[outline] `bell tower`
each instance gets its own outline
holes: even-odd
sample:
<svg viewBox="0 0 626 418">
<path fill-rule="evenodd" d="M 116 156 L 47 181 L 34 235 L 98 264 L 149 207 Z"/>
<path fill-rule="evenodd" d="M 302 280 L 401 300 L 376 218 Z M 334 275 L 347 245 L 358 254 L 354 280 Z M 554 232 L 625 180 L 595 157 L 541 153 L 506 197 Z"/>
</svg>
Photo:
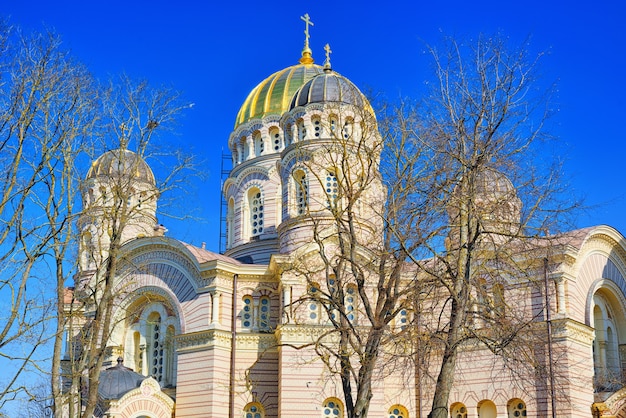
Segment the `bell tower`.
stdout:
<svg viewBox="0 0 626 418">
<path fill-rule="evenodd" d="M 81 187 L 83 210 L 77 223 L 80 232 L 79 255 L 79 275 L 83 277 L 92 275 L 106 259 L 113 234 L 117 233 L 121 234 L 121 244 L 133 239 L 158 234 L 159 230 L 156 218 L 157 201 L 159 196 L 153 172 L 144 160 L 137 154 L 123 147 L 105 153 L 94 161 Z"/>
</svg>

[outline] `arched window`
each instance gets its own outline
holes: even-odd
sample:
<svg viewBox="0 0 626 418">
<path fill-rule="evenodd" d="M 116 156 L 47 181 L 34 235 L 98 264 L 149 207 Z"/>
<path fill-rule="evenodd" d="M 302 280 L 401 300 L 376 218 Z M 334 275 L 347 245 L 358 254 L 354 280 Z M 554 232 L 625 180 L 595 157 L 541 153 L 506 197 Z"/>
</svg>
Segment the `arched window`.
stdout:
<svg viewBox="0 0 626 418">
<path fill-rule="evenodd" d="M 326 174 L 325 183 L 325 191 L 327 199 L 327 208 L 332 209 L 336 207 L 337 202 L 339 194 L 339 188 L 337 176 L 335 170 L 329 169 Z"/>
<path fill-rule="evenodd" d="M 396 322 L 397 328 L 401 330 L 405 330 L 408 324 L 408 313 L 407 309 L 403 307 L 403 308 L 400 309 L 396 318 Z"/>
<path fill-rule="evenodd" d="M 273 128 L 269 130 L 270 135 L 270 139 L 271 138 L 274 151 L 279 151 L 280 149 L 280 134 L 278 129 L 277 128 Z"/>
<path fill-rule="evenodd" d="M 401 405 L 394 405 L 389 409 L 388 413 L 388 417 L 391 418 L 408 418 L 408 412 L 406 408 Z"/>
<path fill-rule="evenodd" d="M 321 120 L 319 116 L 312 117 L 313 133 L 315 137 L 315 138 L 319 138 L 321 136 L 322 132 Z"/>
<path fill-rule="evenodd" d="M 323 404 L 322 411 L 322 418 L 343 418 L 343 406 L 341 402 L 336 398 L 330 398 L 325 400 Z"/>
<path fill-rule="evenodd" d="M 309 189 L 308 182 L 306 174 L 303 170 L 298 170 L 294 172 L 293 177 L 295 189 L 295 197 L 296 215 L 302 215 L 306 213 L 308 205 L 308 201 Z"/>
<path fill-rule="evenodd" d="M 484 400 L 479 402 L 477 407 L 478 417 L 481 418 L 497 418 L 497 410 L 495 405 L 492 401 L 488 400 Z"/>
<path fill-rule="evenodd" d="M 319 284 L 315 283 L 310 283 L 308 289 L 310 299 L 307 306 L 308 312 L 309 320 L 314 323 L 319 323 L 320 317 L 320 307 L 319 298 L 322 297 Z"/>
<path fill-rule="evenodd" d="M 344 301 L 346 316 L 349 321 L 352 322 L 356 321 L 357 315 L 356 307 L 357 305 L 357 296 L 356 287 L 350 284 L 346 289 Z"/>
<path fill-rule="evenodd" d="M 451 418 L 467 418 L 467 409 L 465 405 L 461 403 L 455 403 L 453 404 L 452 404 L 450 409 L 451 413 Z"/>
<path fill-rule="evenodd" d="M 527 417 L 527 412 L 525 403 L 520 399 L 513 399 L 509 401 L 507 409 L 508 411 L 508 417 L 510 418 Z"/>
<path fill-rule="evenodd" d="M 253 326 L 253 297 L 248 295 L 243 297 L 243 301 L 242 318 L 241 316 L 242 324 L 243 329 L 251 329 Z"/>
<path fill-rule="evenodd" d="M 100 192 L 100 197 L 102 204 L 106 204 L 107 202 L 107 192 L 105 187 L 103 186 L 101 186 L 99 190 Z"/>
<path fill-rule="evenodd" d="M 165 337 L 161 325 L 161 317 L 157 312 L 153 312 L 148 318 L 149 336 L 149 374 L 157 381 L 162 382 L 164 375 L 164 354 L 165 356 L 164 343 Z"/>
<path fill-rule="evenodd" d="M 338 124 L 336 115 L 330 115 L 329 119 L 329 123 L 330 127 L 331 138 L 335 137 L 337 129 Z"/>
<path fill-rule="evenodd" d="M 95 246 L 92 234 L 88 229 L 87 231 L 83 232 L 82 240 L 83 242 L 83 268 L 86 270 L 93 266 L 95 254 Z"/>
<path fill-rule="evenodd" d="M 259 329 L 262 331 L 270 331 L 271 327 L 270 326 L 270 312 L 271 304 L 269 296 L 261 296 L 259 303 Z"/>
<path fill-rule="evenodd" d="M 611 391 L 621 386 L 622 374 L 619 350 L 620 339 L 618 318 L 614 313 L 614 305 L 619 309 L 619 302 L 611 302 L 616 299 L 608 289 L 601 289 L 594 295 L 593 300 L 594 304 L 593 311 L 593 321 L 595 333 L 595 339 L 593 345 L 595 391 Z"/>
<path fill-rule="evenodd" d="M 344 139 L 348 139 L 352 136 L 353 132 L 353 124 L 354 122 L 352 118 L 347 118 L 344 124 L 342 131 L 342 135 Z"/>
<path fill-rule="evenodd" d="M 265 412 L 263 407 L 260 403 L 256 402 L 252 402 L 252 403 L 247 404 L 244 409 L 244 411 L 243 418 L 264 418 L 265 416 Z"/>
<path fill-rule="evenodd" d="M 307 131 L 303 120 L 299 119 L 296 124 L 298 132 L 298 141 L 302 141 L 306 139 Z"/>
<path fill-rule="evenodd" d="M 144 302 L 134 306 L 142 312 L 127 319 L 132 320 L 126 331 L 125 346 L 125 364 L 144 375 L 153 377 L 164 387 L 174 386 L 176 379 L 176 355 L 174 349 L 174 339 L 177 331 L 177 320 L 175 316 L 168 314 L 168 309 L 161 303 L 155 302 L 144 305 L 146 298 L 142 296 L 138 299 Z"/>
<path fill-rule="evenodd" d="M 128 192 L 128 194 L 126 200 L 128 210 L 130 210 L 133 204 L 133 195 L 135 194 L 135 190 L 131 188 Z"/>
<path fill-rule="evenodd" d="M 264 226 L 264 210 L 263 197 L 260 189 L 255 187 L 249 190 L 248 195 L 248 199 L 250 214 L 250 236 L 251 238 L 260 236 L 263 232 Z"/>
<path fill-rule="evenodd" d="M 264 142 L 261 133 L 257 131 L 257 132 L 254 133 L 253 138 L 254 145 L 255 149 L 255 153 L 257 157 L 263 154 L 265 149 Z"/>
</svg>

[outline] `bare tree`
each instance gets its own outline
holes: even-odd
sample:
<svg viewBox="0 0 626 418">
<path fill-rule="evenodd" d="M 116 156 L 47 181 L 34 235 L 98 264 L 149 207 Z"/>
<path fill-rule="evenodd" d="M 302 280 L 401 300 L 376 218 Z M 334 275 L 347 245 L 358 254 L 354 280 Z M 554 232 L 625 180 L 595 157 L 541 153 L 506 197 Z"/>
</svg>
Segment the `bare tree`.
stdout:
<svg viewBox="0 0 626 418">
<path fill-rule="evenodd" d="M 72 61 L 60 47 L 59 37 L 52 33 L 25 34 L 3 21 L 0 25 L 0 97 L 2 102 L 0 118 L 0 166 L 3 174 L 0 180 L 0 263 L 2 267 L 2 279 L 0 286 L 3 301 L 8 304 L 2 311 L 10 313 L 1 319 L 0 344 L 2 357 L 11 361 L 12 373 L 2 373 L 6 379 L 0 389 L 0 406 L 24 393 L 31 398 L 29 387 L 19 381 L 28 370 L 38 372 L 45 369 L 35 362 L 41 347 L 50 337 L 48 322 L 54 315 L 52 294 L 46 292 L 48 280 L 41 271 L 60 269 L 65 262 L 65 249 L 71 232 L 73 196 L 71 185 L 74 180 L 71 165 L 65 165 L 65 159 L 72 159 L 83 138 L 88 135 L 93 123 L 89 76 L 83 67 Z M 61 286 L 66 276 L 62 274 Z"/>
<path fill-rule="evenodd" d="M 352 98 L 352 104 L 326 102 L 321 114 L 313 113 L 312 123 L 320 133 L 316 138 L 292 138 L 296 142 L 282 160 L 289 169 L 284 172 L 283 185 L 289 187 L 288 220 L 282 219 L 288 226 L 282 234 L 283 242 L 296 251 L 284 266 L 283 281 L 296 280 L 303 284 L 295 295 L 288 313 L 290 322 L 319 324 L 319 335 L 309 344 L 293 346 L 298 349 L 314 349 L 327 371 L 341 380 L 347 417 L 366 417 L 374 391 L 373 384 L 386 377 L 395 365 L 413 361 L 412 345 L 406 344 L 410 331 L 408 320 L 411 315 L 416 270 L 409 261 L 423 243 L 421 235 L 415 232 L 421 230 L 426 219 L 419 211 L 412 210 L 414 185 L 406 179 L 420 176 L 421 150 L 407 143 L 410 130 L 405 126 L 385 124 L 382 137 L 369 102 L 352 86 L 342 94 Z M 383 162 L 382 170 L 387 178 L 381 177 L 381 155 L 384 143 L 388 147 L 386 159 L 394 159 L 393 163 Z M 412 373 L 407 373 L 404 383 L 413 382 Z M 394 113 L 390 110 L 390 119 L 403 113 L 401 109 Z"/>
<path fill-rule="evenodd" d="M 89 170 L 86 180 L 82 182 L 83 209 L 78 220 L 79 248 L 79 271 L 71 301 L 64 301 L 64 315 L 70 321 L 66 328 L 73 349 L 63 367 L 69 389 L 64 402 L 69 409 L 69 416 L 91 417 L 99 406 L 98 385 L 100 372 L 112 356 L 110 339 L 120 318 L 115 317 L 115 309 L 126 294 L 127 288 L 119 284 L 118 278 L 123 245 L 132 238 L 162 235 L 164 228 L 159 226 L 156 218 L 157 200 L 161 194 L 179 186 L 182 173 L 192 170 L 191 157 L 181 152 L 167 154 L 168 167 L 160 172 L 162 178 L 158 182 L 147 163 L 158 148 L 158 138 L 164 133 L 171 132 L 176 116 L 188 106 L 182 102 L 178 93 L 167 88 L 153 89 L 145 82 L 136 82 L 123 77 L 111 84 L 102 94 L 102 124 L 104 144 L 119 144 L 100 157 Z"/>
<path fill-rule="evenodd" d="M 501 358 L 509 371 L 537 381 L 547 378 L 545 311 L 543 307 L 543 261 L 553 243 L 545 230 L 554 230 L 576 204 L 560 204 L 556 198 L 562 190 L 558 167 L 544 164 L 547 149 L 544 123 L 550 115 L 548 96 L 536 91 L 533 75 L 538 59 L 528 61 L 527 49 L 510 50 L 500 38 L 481 38 L 467 47 L 448 39 L 443 53 L 432 47 L 437 81 L 430 96 L 419 106 L 408 103 L 380 108 L 378 124 L 367 103 L 353 100 L 353 105 L 324 103 L 318 119 L 313 109 L 312 124 L 323 133 L 312 140 L 296 120 L 284 119 L 295 144 L 284 154 L 283 195 L 298 196 L 289 202 L 281 238 L 295 254 L 284 262 L 283 281 L 306 281 L 306 289 L 299 289 L 288 312 L 289 321 L 306 323 L 314 319 L 324 326 L 311 343 L 294 347 L 300 349 L 313 348 L 329 372 L 341 380 L 348 418 L 367 416 L 375 382 L 385 377 L 393 364 L 413 364 L 415 372 L 404 377 L 419 393 L 423 384 L 433 392 L 430 417 L 446 417 L 459 353 L 480 347 Z M 307 309 L 319 306 L 324 315 L 307 317 Z"/>
<path fill-rule="evenodd" d="M 463 44 L 447 38 L 442 51 L 431 47 L 437 81 L 430 96 L 418 114 L 420 128 L 412 139 L 427 151 L 428 184 L 420 187 L 429 193 L 416 195 L 431 218 L 430 237 L 423 249 L 430 253 L 424 260 L 413 260 L 422 272 L 420 287 L 425 290 L 420 299 L 421 325 L 419 332 L 432 352 L 430 368 L 435 380 L 430 417 L 448 417 L 449 395 L 454 383 L 456 366 L 460 353 L 478 347 L 500 357 L 511 372 L 545 382 L 549 373 L 545 366 L 546 328 L 540 325 L 545 318 L 543 292 L 543 259 L 549 256 L 553 240 L 545 231 L 557 229 L 577 203 L 559 202 L 558 195 L 562 192 L 561 171 L 543 152 L 547 152 L 545 122 L 551 113 L 549 94 L 538 90 L 534 78 L 538 57 L 529 61 L 527 48 L 510 49 L 501 38 L 479 37 L 475 43 Z"/>
</svg>

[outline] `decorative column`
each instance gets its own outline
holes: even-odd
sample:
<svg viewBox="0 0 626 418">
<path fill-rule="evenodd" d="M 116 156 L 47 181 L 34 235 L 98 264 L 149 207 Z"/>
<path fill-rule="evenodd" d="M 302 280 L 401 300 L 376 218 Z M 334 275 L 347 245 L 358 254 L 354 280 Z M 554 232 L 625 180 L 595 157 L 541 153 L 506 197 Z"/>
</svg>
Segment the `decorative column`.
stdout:
<svg viewBox="0 0 626 418">
<path fill-rule="evenodd" d="M 217 291 L 215 291 L 212 295 L 212 303 L 211 324 L 214 325 L 219 325 L 220 300 L 221 292 Z"/>
<path fill-rule="evenodd" d="M 239 141 L 236 146 L 237 150 L 237 163 L 240 164 L 243 162 L 244 158 L 244 151 L 243 142 L 241 141 Z"/>
<path fill-rule="evenodd" d="M 283 289 L 283 324 L 286 324 L 290 322 L 291 314 L 290 308 L 291 300 L 291 287 L 286 285 Z"/>
<path fill-rule="evenodd" d="M 246 160 L 253 158 L 256 156 L 255 150 L 255 146 L 253 138 L 250 134 L 246 138 L 246 144 L 248 152 L 248 154 Z"/>
<path fill-rule="evenodd" d="M 565 315 L 566 313 L 565 287 L 565 279 L 561 278 L 556 279 L 557 293 L 557 313 L 560 315 Z"/>
</svg>

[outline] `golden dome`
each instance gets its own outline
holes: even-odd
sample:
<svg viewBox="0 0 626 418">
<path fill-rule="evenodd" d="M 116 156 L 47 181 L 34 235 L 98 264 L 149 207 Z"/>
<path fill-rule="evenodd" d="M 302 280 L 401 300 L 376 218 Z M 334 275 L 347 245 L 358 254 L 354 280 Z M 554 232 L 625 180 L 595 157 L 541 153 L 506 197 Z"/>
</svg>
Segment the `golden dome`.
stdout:
<svg viewBox="0 0 626 418">
<path fill-rule="evenodd" d="M 240 125 L 252 119 L 261 118 L 271 114 L 281 115 L 289 109 L 293 95 L 300 87 L 315 76 L 319 74 L 323 73 L 323 67 L 318 65 L 313 64 L 309 54 L 307 61 L 304 52 L 299 64 L 288 67 L 271 75 L 264 80 L 253 89 L 241 107 L 238 113 L 235 124 L 235 129 Z"/>
<path fill-rule="evenodd" d="M 115 149 L 107 152 L 102 155 L 96 160 L 92 164 L 87 174 L 86 179 L 90 179 L 105 176 L 115 178 L 122 176 L 131 176 L 136 180 L 145 182 L 154 185 L 156 184 L 154 174 L 148 165 L 138 154 L 126 149 Z"/>
</svg>

